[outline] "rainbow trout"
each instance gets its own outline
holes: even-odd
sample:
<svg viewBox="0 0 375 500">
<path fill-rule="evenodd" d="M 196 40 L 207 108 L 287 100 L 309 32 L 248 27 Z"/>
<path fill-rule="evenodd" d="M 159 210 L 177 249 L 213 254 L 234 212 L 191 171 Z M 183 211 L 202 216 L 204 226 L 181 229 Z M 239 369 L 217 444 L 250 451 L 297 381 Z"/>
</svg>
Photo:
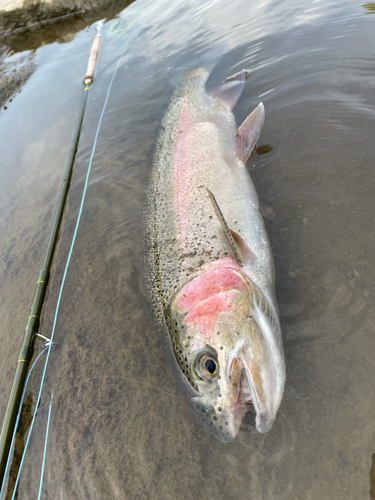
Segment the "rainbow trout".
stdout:
<svg viewBox="0 0 375 500">
<path fill-rule="evenodd" d="M 255 148 L 264 120 L 264 108 L 261 102 L 237 130 L 232 110 L 242 92 L 247 74 L 244 70 L 211 89 L 206 89 L 208 72 L 202 68 L 189 73 L 174 93 L 162 123 L 155 155 L 146 211 L 146 273 L 154 313 L 162 345 L 182 390 L 197 416 L 208 430 L 224 443 L 234 439 L 250 403 L 255 409 L 257 431 L 267 432 L 272 426 L 282 398 L 285 378 L 285 367 L 277 304 L 275 299 L 273 259 L 254 186 L 244 164 Z"/>
</svg>

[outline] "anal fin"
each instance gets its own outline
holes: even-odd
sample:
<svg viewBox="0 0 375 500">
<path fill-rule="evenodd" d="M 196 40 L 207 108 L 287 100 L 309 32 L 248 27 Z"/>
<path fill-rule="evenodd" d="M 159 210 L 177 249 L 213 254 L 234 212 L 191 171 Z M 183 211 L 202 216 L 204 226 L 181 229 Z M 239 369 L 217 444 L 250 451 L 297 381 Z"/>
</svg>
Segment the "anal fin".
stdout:
<svg viewBox="0 0 375 500">
<path fill-rule="evenodd" d="M 227 223 L 213 193 L 207 188 L 208 195 L 212 204 L 216 215 L 221 225 L 221 227 L 229 245 L 234 256 L 238 264 L 242 267 L 246 265 L 253 264 L 254 260 L 256 259 L 256 255 L 250 250 L 243 240 L 239 234 L 229 228 Z"/>
</svg>

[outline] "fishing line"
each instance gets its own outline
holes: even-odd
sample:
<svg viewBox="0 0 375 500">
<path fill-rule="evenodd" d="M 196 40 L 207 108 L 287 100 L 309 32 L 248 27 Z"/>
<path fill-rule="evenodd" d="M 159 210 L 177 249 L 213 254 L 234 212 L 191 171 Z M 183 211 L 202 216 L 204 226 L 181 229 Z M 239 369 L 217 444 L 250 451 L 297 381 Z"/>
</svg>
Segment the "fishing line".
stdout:
<svg viewBox="0 0 375 500">
<path fill-rule="evenodd" d="M 41 268 L 36 282 L 32 301 L 24 332 L 22 343 L 19 354 L 0 434 L 0 482 L 3 486 L 5 467 L 9 456 L 11 443 L 16 420 L 20 407 L 20 403 L 32 356 L 35 337 L 39 335 L 40 318 L 46 293 L 58 236 L 73 169 L 77 149 L 89 90 L 93 82 L 96 63 L 99 51 L 101 36 L 101 30 L 104 20 L 97 23 L 95 36 L 92 41 L 87 67 L 83 83 L 84 87 L 80 109 L 73 136 L 54 217 L 48 239 Z"/>
<path fill-rule="evenodd" d="M 86 194 L 89 176 L 93 160 L 99 133 L 102 121 L 109 97 L 112 85 L 124 53 L 127 44 L 125 43 L 123 50 L 120 56 L 110 83 L 108 88 L 106 97 L 99 121 L 95 137 L 91 155 L 86 175 L 85 182 L 80 207 L 74 232 L 71 245 L 68 256 L 58 297 L 52 330 L 46 358 L 36 405 L 36 408 L 38 408 L 40 400 L 51 349 L 56 327 L 57 318 L 63 290 L 76 238 L 81 217 Z M 12 500 L 14 500 L 15 494 L 18 484 L 23 463 L 36 416 L 36 412 L 35 412 L 31 423 L 29 433 L 26 441 L 24 450 L 12 496 Z M 39 494 L 41 490 L 43 476 L 42 474 Z M 47 428 L 47 435 L 48 437 L 49 423 L 48 419 Z M 44 469 L 45 454 L 43 460 L 43 471 Z M 44 450 L 46 453 L 46 445 Z"/>
<path fill-rule="evenodd" d="M 17 417 L 11 443 L 11 448 L 12 450 L 13 446 L 16 434 L 22 407 L 27 386 L 30 376 L 34 367 L 42 354 L 47 350 L 48 346 L 46 345 L 36 358 L 29 371 L 26 381 L 24 389 L 22 395 L 20 407 Z M 10 462 L 11 454 L 9 454 L 8 459 L 6 465 L 4 476 L 7 474 L 8 467 Z M 3 491 L 4 483 L 3 484 L 0 491 L 0 498 L 1 496 Z"/>
<path fill-rule="evenodd" d="M 45 463 L 47 446 L 49 427 L 51 414 L 53 397 L 53 393 L 52 391 L 49 409 L 48 416 L 46 431 L 45 443 L 44 448 L 42 466 L 40 482 L 38 498 L 38 500 L 40 500 L 41 495 L 42 487 L 44 472 Z"/>
</svg>

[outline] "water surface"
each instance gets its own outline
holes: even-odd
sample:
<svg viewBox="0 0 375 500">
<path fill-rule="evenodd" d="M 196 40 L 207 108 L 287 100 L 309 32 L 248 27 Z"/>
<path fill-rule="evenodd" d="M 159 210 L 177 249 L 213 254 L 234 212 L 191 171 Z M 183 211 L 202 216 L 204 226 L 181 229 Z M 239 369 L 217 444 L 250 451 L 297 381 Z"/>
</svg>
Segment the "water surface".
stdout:
<svg viewBox="0 0 375 500">
<path fill-rule="evenodd" d="M 94 139 L 105 96 L 117 62 L 122 57 L 105 112 L 92 165 L 84 207 L 60 303 L 55 336 L 40 405 L 20 477 L 18 499 L 38 498 L 48 411 L 52 392 L 53 402 L 41 499 L 186 499 L 207 498 L 339 500 L 373 499 L 373 473 L 375 399 L 374 270 L 374 85 L 373 72 L 375 53 L 370 43 L 375 21 L 370 8 L 348 2 L 260 1 L 251 6 L 243 0 L 174 2 L 139 0 L 105 25 L 95 82 L 90 92 L 74 173 L 43 314 L 41 334 L 51 335 L 59 292 L 77 218 Z M 247 415 L 236 440 L 229 444 L 220 443 L 199 424 L 179 391 L 156 339 L 142 275 L 142 213 L 158 127 L 176 83 L 191 68 L 217 61 L 208 84 L 213 84 L 245 67 L 251 70 L 247 86 L 234 111 L 239 125 L 262 99 L 267 113 L 258 151 L 247 164 L 256 187 L 275 258 L 276 286 L 287 365 L 286 392 L 272 431 L 263 435 L 256 432 L 253 415 Z M 0 196 L 0 313 L 2 320 L 0 368 L 0 419 L 3 416 L 23 331 L 57 198 L 81 97 L 81 81 L 95 27 L 91 26 L 63 44 L 52 43 L 8 57 L 32 57 L 33 70 L 19 95 L 0 112 L 0 145 L 2 189 Z M 39 362 L 31 379 L 8 488 L 3 497 L 10 498 L 22 450 L 22 439 L 35 408 L 43 365 Z"/>
</svg>

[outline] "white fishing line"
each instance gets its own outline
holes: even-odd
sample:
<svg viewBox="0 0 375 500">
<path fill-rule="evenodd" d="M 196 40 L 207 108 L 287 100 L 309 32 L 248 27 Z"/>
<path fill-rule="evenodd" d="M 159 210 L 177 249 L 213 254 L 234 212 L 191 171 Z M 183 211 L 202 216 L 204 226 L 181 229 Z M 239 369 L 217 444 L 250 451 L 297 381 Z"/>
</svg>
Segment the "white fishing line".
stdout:
<svg viewBox="0 0 375 500">
<path fill-rule="evenodd" d="M 99 133 L 104 114 L 107 104 L 112 85 L 124 53 L 126 46 L 130 39 L 127 39 L 118 61 L 113 75 L 108 88 L 106 97 L 100 117 L 95 137 L 91 155 L 87 171 L 80 207 L 74 232 L 65 268 L 61 285 L 57 302 L 53 325 L 50 341 L 44 367 L 37 400 L 35 408 L 37 409 L 39 405 L 46 372 L 56 327 L 58 313 L 62 294 L 75 242 L 81 217 L 87 189 L 89 177 L 93 160 Z M 35 411 L 33 416 L 19 468 L 16 481 L 13 492 L 12 500 L 14 500 L 26 452 L 35 420 L 37 411 Z M 47 424 L 42 466 L 38 500 L 40 499 L 43 478 L 47 447 L 47 442 L 50 420 L 52 404 L 52 400 L 51 399 Z M 15 435 L 17 425 L 15 428 L 14 435 Z"/>
<path fill-rule="evenodd" d="M 12 440 L 10 446 L 10 450 L 12 450 L 16 434 L 22 407 L 27 386 L 31 373 L 34 367 L 42 354 L 47 350 L 48 346 L 47 344 L 39 354 L 33 363 L 28 373 L 26 380 L 24 389 L 21 398 L 19 409 L 17 416 L 13 433 Z M 0 490 L 0 497 L 1 497 L 5 483 L 5 479 L 8 469 L 10 461 L 11 455 L 11 451 L 8 456 L 8 461 L 7 459 L 6 467 L 4 473 L 4 478 L 2 486 Z"/>
<path fill-rule="evenodd" d="M 51 397 L 48 415 L 47 425 L 46 429 L 46 433 L 44 449 L 43 457 L 41 474 L 40 483 L 39 489 L 38 500 L 40 500 L 42 489 L 43 480 L 45 463 L 47 446 L 48 438 L 49 427 L 51 414 L 53 397 L 53 393 L 52 391 Z"/>
</svg>

